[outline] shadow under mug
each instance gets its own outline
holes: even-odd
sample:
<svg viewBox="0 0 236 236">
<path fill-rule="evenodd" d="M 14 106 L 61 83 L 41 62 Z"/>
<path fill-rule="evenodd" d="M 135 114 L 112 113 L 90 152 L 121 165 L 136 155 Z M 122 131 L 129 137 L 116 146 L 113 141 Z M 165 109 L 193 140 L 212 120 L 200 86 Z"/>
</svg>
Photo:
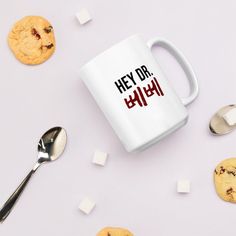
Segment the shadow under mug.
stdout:
<svg viewBox="0 0 236 236">
<path fill-rule="evenodd" d="M 100 54 L 82 67 L 79 72 L 79 76 L 84 82 L 100 108 L 115 131 L 125 148 L 128 152 L 142 150 L 183 126 L 187 123 L 188 114 L 185 106 L 194 101 L 198 94 L 198 85 L 196 77 L 191 66 L 181 52 L 171 43 L 164 39 L 158 38 L 150 39 L 147 43 L 138 35 L 133 35 Z M 166 49 L 178 62 L 184 71 L 189 82 L 190 88 L 190 93 L 188 97 L 182 98 L 178 96 L 165 76 L 150 50 L 154 45 Z"/>
</svg>

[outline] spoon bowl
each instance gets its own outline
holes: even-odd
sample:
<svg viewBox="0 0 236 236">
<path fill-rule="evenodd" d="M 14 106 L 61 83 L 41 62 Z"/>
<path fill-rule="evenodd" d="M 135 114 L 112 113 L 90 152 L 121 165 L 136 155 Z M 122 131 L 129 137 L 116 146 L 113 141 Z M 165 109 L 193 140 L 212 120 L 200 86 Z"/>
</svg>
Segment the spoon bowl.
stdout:
<svg viewBox="0 0 236 236">
<path fill-rule="evenodd" d="M 236 105 L 228 105 L 219 109 L 212 117 L 209 124 L 209 128 L 212 134 L 217 135 L 223 135 L 229 133 L 235 129 L 236 127 L 236 125 L 231 126 L 227 124 L 228 123 L 224 120 L 223 116 L 232 109 L 235 109 L 236 107 Z"/>
<path fill-rule="evenodd" d="M 54 161 L 60 157 L 63 152 L 64 151 L 67 140 L 66 130 L 60 127 L 55 127 L 53 128 L 52 128 L 45 133 L 44 133 L 42 137 L 39 141 L 38 146 L 38 162 L 40 163 Z"/>
</svg>

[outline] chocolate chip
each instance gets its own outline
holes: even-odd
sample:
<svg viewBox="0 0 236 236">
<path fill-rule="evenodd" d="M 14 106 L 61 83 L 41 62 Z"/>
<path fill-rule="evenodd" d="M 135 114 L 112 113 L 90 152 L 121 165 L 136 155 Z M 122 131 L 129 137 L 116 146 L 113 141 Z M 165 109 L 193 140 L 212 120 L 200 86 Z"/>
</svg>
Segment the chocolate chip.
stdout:
<svg viewBox="0 0 236 236">
<path fill-rule="evenodd" d="M 107 236 L 111 236 L 112 235 L 108 232 Z"/>
<path fill-rule="evenodd" d="M 34 35 L 37 39 L 38 41 L 41 37 L 37 30 L 34 28 L 33 27 L 31 31 L 32 35 Z"/>
<path fill-rule="evenodd" d="M 227 171 L 227 174 L 230 174 L 228 175 L 232 174 L 234 176 L 236 176 L 236 175 L 235 171 Z"/>
<path fill-rule="evenodd" d="M 220 174 L 223 174 L 224 173 L 226 169 L 222 166 L 220 168 Z"/>
<path fill-rule="evenodd" d="M 46 33 L 50 33 L 53 29 L 53 27 L 51 26 L 47 26 L 49 27 L 45 27 L 44 30 Z"/>
<path fill-rule="evenodd" d="M 214 171 L 216 175 L 218 174 L 217 170 L 215 169 Z"/>
<path fill-rule="evenodd" d="M 226 194 L 229 195 L 233 193 L 233 188 L 232 187 L 230 188 L 227 190 L 226 189 Z"/>
<path fill-rule="evenodd" d="M 46 48 L 50 49 L 55 45 L 52 43 L 48 45 L 45 45 Z"/>
</svg>

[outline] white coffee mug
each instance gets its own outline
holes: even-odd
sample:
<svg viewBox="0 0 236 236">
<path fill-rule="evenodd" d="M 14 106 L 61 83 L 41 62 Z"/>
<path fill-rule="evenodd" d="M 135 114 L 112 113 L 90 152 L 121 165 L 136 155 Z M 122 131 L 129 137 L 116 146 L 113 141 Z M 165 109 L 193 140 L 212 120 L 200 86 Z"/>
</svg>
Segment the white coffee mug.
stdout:
<svg viewBox="0 0 236 236">
<path fill-rule="evenodd" d="M 188 116 L 185 106 L 191 103 L 198 96 L 198 85 L 197 80 L 192 68 L 183 55 L 174 45 L 164 39 L 156 38 L 152 39 L 146 43 L 139 35 L 134 35 L 117 44 L 100 54 L 81 68 L 79 72 L 79 76 L 84 82 L 108 120 L 128 152 L 140 150 L 145 148 L 161 139 L 186 124 Z M 151 52 L 151 48 L 155 45 L 162 47 L 169 51 L 179 63 L 185 72 L 190 84 L 190 96 L 180 99 L 166 78 Z"/>
</svg>

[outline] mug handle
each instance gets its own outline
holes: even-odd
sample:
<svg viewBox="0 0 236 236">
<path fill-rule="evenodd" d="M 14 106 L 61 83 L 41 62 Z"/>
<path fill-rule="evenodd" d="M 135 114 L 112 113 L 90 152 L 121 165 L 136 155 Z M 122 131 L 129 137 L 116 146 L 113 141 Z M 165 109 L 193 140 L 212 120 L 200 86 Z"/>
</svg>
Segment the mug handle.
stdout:
<svg viewBox="0 0 236 236">
<path fill-rule="evenodd" d="M 182 103 L 186 106 L 187 105 L 188 105 L 194 101 L 198 95 L 199 90 L 198 85 L 197 79 L 192 67 L 183 54 L 170 42 L 164 39 L 160 38 L 153 38 L 148 41 L 147 44 L 150 49 L 154 46 L 159 46 L 165 49 L 175 58 L 182 68 L 185 73 L 187 78 L 189 82 L 190 88 L 190 93 L 188 97 L 181 98 Z"/>
</svg>

